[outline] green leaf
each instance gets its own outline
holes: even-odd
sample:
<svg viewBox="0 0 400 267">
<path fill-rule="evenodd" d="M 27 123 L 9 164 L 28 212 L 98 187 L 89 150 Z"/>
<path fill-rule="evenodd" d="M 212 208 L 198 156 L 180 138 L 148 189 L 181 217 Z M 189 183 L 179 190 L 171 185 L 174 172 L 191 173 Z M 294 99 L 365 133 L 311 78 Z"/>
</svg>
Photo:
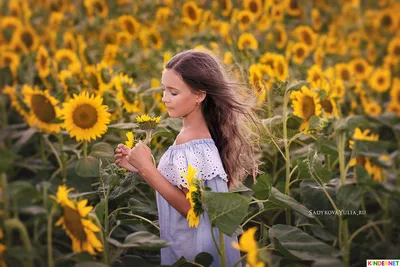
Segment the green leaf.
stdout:
<svg viewBox="0 0 400 267">
<path fill-rule="evenodd" d="M 38 192 L 32 184 L 28 182 L 24 181 L 17 181 L 10 183 L 8 187 L 9 190 L 8 190 L 10 197 L 16 199 L 24 197 L 34 197 L 38 196 Z"/>
<path fill-rule="evenodd" d="M 358 164 L 355 166 L 355 170 L 356 178 L 358 183 L 373 183 L 373 181 L 371 177 L 368 173 L 366 169 Z"/>
<path fill-rule="evenodd" d="M 204 266 L 204 267 L 208 267 L 209 266 L 213 263 L 214 259 L 213 259 L 212 255 L 206 252 L 202 252 L 195 256 L 194 262 L 198 263 Z"/>
<path fill-rule="evenodd" d="M 269 174 L 267 173 L 265 173 L 257 178 L 257 182 L 252 187 L 252 189 L 254 193 L 256 198 L 260 200 L 264 200 L 268 199 L 271 193 L 271 178 Z"/>
<path fill-rule="evenodd" d="M 209 218 L 212 224 L 219 228 L 222 232 L 232 237 L 232 235 L 246 216 L 251 198 L 234 193 L 226 193 L 203 191 L 204 203 L 208 212 Z"/>
<path fill-rule="evenodd" d="M 316 259 L 327 258 L 336 258 L 339 254 L 339 252 L 330 246 L 324 243 L 295 227 L 290 226 L 286 225 L 278 224 L 272 226 L 269 231 L 269 235 L 274 244 L 276 249 L 284 255 L 294 259 L 315 261 Z"/>
<path fill-rule="evenodd" d="M 357 115 L 350 115 L 352 116 L 347 116 L 346 118 L 339 120 L 335 123 L 334 124 L 335 131 L 340 132 L 352 132 L 355 128 L 360 127 L 364 128 L 368 126 L 368 128 L 370 123 L 369 123 L 365 116 Z"/>
<path fill-rule="evenodd" d="M 106 165 L 107 165 L 114 162 L 114 150 L 110 144 L 104 142 L 100 142 L 93 145 L 91 151 L 90 156 L 94 157 L 100 160 Z"/>
<path fill-rule="evenodd" d="M 128 235 L 125 239 L 123 243 L 111 238 L 108 239 L 111 244 L 119 248 L 136 248 L 146 250 L 151 250 L 151 251 L 166 247 L 172 244 L 170 243 L 160 239 L 159 237 L 153 234 L 146 231 L 139 231 Z"/>
<path fill-rule="evenodd" d="M 354 148 L 354 156 L 357 157 L 357 156 L 362 155 L 366 157 L 376 157 L 376 158 L 383 154 L 387 154 L 387 148 L 389 145 L 389 143 L 381 141 L 371 141 L 359 140 L 355 140 L 353 150 Z"/>
<path fill-rule="evenodd" d="M 271 198 L 270 198 L 272 202 L 279 204 L 285 207 L 289 207 L 303 215 L 309 218 L 315 218 L 306 207 L 301 204 L 294 199 L 282 193 L 278 190 L 272 186 L 271 191 Z"/>
<path fill-rule="evenodd" d="M 287 89 L 286 89 L 289 93 L 292 90 L 300 89 L 303 86 L 308 84 L 308 82 L 306 81 L 300 81 L 296 82 L 293 82 L 287 85 Z"/>
<path fill-rule="evenodd" d="M 83 262 L 76 263 L 74 267 L 107 267 L 107 265 L 103 264 L 103 263 L 91 261 L 87 261 Z"/>
<path fill-rule="evenodd" d="M 0 148 L 0 173 L 3 173 L 8 171 L 16 159 L 17 158 L 17 154 L 16 154 L 11 151 L 4 148 Z"/>
<path fill-rule="evenodd" d="M 99 220 L 101 224 L 103 224 L 105 213 L 105 201 L 103 200 L 96 205 L 94 210 L 96 215 Z"/>
<path fill-rule="evenodd" d="M 341 186 L 340 187 L 336 195 L 337 205 L 338 209 L 346 211 L 359 211 L 361 204 L 363 196 L 363 190 L 362 188 L 355 185 L 350 184 L 346 184 Z"/>
<path fill-rule="evenodd" d="M 82 177 L 99 177 L 99 161 L 97 158 L 90 156 L 85 157 L 87 158 L 82 158 L 77 161 L 75 168 L 77 174 Z"/>
</svg>

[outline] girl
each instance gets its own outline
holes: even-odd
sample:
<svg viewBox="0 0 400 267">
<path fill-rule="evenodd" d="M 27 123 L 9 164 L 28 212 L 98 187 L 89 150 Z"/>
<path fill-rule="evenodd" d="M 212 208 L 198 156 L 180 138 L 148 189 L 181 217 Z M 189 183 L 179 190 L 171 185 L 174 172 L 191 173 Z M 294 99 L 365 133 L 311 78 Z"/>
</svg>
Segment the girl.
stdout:
<svg viewBox="0 0 400 267">
<path fill-rule="evenodd" d="M 201 216 L 198 228 L 189 228 L 186 217 L 190 207 L 189 200 L 185 197 L 188 190 L 185 184 L 186 180 L 179 172 L 187 173 L 188 164 L 198 169 L 197 176 L 205 181 L 205 185 L 211 188 L 213 192 L 228 192 L 228 188 L 233 188 L 250 174 L 258 173 L 259 156 L 258 135 L 253 132 L 254 128 L 246 128 L 250 122 L 257 126 L 257 118 L 252 110 L 252 105 L 241 96 L 244 88 L 233 82 L 224 70 L 221 63 L 213 56 L 207 53 L 193 50 L 189 50 L 176 55 L 167 63 L 162 75 L 163 100 L 168 110 L 169 116 L 173 118 L 182 118 L 183 126 L 174 143 L 161 158 L 157 170 L 152 162 L 150 149 L 144 144 L 140 142 L 131 150 L 121 143 L 116 150 L 116 163 L 129 170 L 137 172 L 152 188 L 156 190 L 160 229 L 160 238 L 170 242 L 171 246 L 161 249 L 161 264 L 172 264 L 183 256 L 188 260 L 193 261 L 195 256 L 201 252 L 209 252 L 214 258 L 212 266 L 219 266 L 220 258 L 212 239 L 210 223 L 206 212 Z M 233 266 L 240 258 L 240 252 L 232 247 L 232 241 L 237 242 L 237 237 L 231 237 L 225 236 L 226 266 Z M 217 228 L 214 228 L 216 240 L 219 240 Z"/>
</svg>

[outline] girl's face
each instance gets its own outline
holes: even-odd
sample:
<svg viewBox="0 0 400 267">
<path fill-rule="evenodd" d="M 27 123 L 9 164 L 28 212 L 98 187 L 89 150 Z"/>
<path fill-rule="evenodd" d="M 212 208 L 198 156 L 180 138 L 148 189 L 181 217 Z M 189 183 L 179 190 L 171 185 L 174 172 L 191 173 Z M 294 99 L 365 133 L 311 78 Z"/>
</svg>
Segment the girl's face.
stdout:
<svg viewBox="0 0 400 267">
<path fill-rule="evenodd" d="M 168 113 L 171 118 L 177 118 L 186 116 L 189 113 L 196 107 L 196 102 L 201 102 L 205 97 L 205 93 L 198 95 L 192 92 L 188 86 L 184 82 L 181 78 L 179 74 L 172 69 L 165 69 L 162 75 L 162 82 L 163 94 L 162 101 L 166 106 Z"/>
</svg>

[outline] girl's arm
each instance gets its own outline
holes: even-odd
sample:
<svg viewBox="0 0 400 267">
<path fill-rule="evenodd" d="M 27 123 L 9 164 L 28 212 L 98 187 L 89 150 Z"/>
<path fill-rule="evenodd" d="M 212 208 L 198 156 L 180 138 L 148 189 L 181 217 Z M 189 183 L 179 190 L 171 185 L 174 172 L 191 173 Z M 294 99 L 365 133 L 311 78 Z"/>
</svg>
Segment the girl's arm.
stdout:
<svg viewBox="0 0 400 267">
<path fill-rule="evenodd" d="M 188 199 L 186 199 L 186 195 L 184 192 L 173 185 L 156 169 L 154 165 L 150 165 L 146 168 L 142 168 L 139 170 L 139 174 L 154 190 L 158 191 L 165 200 L 171 205 L 185 218 L 187 217 L 187 214 L 191 207 Z"/>
</svg>

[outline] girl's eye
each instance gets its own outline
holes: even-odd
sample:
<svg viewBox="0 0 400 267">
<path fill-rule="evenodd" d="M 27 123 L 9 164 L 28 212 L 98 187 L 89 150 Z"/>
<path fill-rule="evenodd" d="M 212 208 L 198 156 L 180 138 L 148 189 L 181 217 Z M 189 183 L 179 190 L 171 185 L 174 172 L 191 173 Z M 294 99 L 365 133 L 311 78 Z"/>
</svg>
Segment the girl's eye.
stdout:
<svg viewBox="0 0 400 267">
<path fill-rule="evenodd" d="M 174 93 L 171 93 L 171 95 L 176 96 L 178 94 Z"/>
</svg>

